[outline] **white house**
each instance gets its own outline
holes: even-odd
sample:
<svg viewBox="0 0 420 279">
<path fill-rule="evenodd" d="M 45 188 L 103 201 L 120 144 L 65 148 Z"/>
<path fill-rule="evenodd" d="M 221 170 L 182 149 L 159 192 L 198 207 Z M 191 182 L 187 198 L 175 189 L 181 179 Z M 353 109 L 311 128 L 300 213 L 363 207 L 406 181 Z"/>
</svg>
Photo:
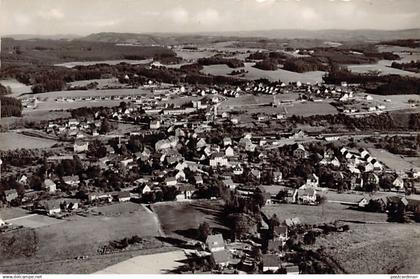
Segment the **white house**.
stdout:
<svg viewBox="0 0 420 279">
<path fill-rule="evenodd" d="M 87 151 L 88 151 L 89 143 L 87 142 L 75 142 L 73 146 L 73 149 L 75 153 L 81 153 Z"/>
<path fill-rule="evenodd" d="M 211 167 L 224 166 L 229 166 L 227 158 L 225 157 L 223 153 L 213 153 L 210 158 L 209 163 L 209 164 Z"/>
<path fill-rule="evenodd" d="M 234 149 L 230 146 L 228 146 L 225 151 L 226 158 L 227 157 L 233 157 L 234 155 Z"/>
<path fill-rule="evenodd" d="M 43 183 L 43 187 L 46 191 L 51 193 L 56 191 L 56 184 L 50 179 L 45 179 Z"/>
<path fill-rule="evenodd" d="M 403 189 L 404 187 L 404 180 L 399 176 L 392 182 L 394 183 L 392 183 L 395 188 L 399 189 Z"/>
</svg>

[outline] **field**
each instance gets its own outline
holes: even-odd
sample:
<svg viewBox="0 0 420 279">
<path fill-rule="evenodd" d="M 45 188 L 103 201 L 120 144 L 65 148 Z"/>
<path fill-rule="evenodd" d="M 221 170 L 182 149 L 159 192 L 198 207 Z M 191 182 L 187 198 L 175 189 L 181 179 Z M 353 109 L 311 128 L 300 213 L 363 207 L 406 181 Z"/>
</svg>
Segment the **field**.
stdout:
<svg viewBox="0 0 420 279">
<path fill-rule="evenodd" d="M 182 250 L 177 250 L 175 251 L 155 254 L 138 256 L 108 267 L 96 273 L 99 274 L 156 274 L 167 273 L 184 264 L 181 262 L 187 258 Z"/>
<path fill-rule="evenodd" d="M 31 86 L 26 85 L 17 81 L 18 80 L 12 79 L 9 79 L 5 80 L 0 80 L 0 84 L 1 84 L 6 87 L 8 86 L 11 88 L 12 94 L 8 96 L 15 96 L 13 97 L 20 95 L 20 94 L 29 93 L 31 92 Z"/>
<path fill-rule="evenodd" d="M 35 137 L 32 137 L 16 133 L 17 132 L 6 132 L 4 133 L 0 133 L 0 150 L 10 150 L 22 148 L 28 149 L 41 148 L 48 148 L 56 144 L 57 142 L 53 140 L 47 139 L 43 139 Z"/>
<path fill-rule="evenodd" d="M 12 207 L 8 208 L 0 208 L 0 218 L 1 218 L 5 221 L 9 220 L 10 219 L 17 218 L 30 214 L 30 212 L 24 209 L 16 207 Z"/>
<path fill-rule="evenodd" d="M 280 113 L 289 116 L 296 115 L 303 116 L 333 114 L 337 114 L 338 112 L 335 107 L 334 107 L 327 102 L 307 102 L 287 104 L 282 104 L 276 107 L 268 105 L 273 102 L 273 96 L 263 96 L 243 95 L 236 98 L 230 98 L 223 102 L 219 107 L 219 112 L 236 110 L 237 111 L 246 111 L 247 114 L 260 113 L 262 112 L 269 115 L 272 115 Z M 276 97 L 282 100 L 294 100 L 297 98 L 296 94 L 288 93 L 290 94 L 280 94 Z M 266 105 L 263 108 L 262 105 Z"/>
<path fill-rule="evenodd" d="M 377 222 L 378 221 L 386 221 L 387 217 L 386 214 L 365 212 L 351 209 L 347 205 L 343 205 L 339 203 L 326 202 L 324 205 L 316 206 L 290 204 L 270 205 L 263 207 L 263 211 L 269 218 L 275 213 L 281 221 L 289 218 L 298 217 L 304 223 L 312 224 L 333 222 L 337 220 L 369 221 Z"/>
<path fill-rule="evenodd" d="M 47 261 L 65 261 L 74 259 L 76 257 L 86 255 L 93 256 L 97 255 L 97 249 L 106 244 L 110 241 L 117 240 L 135 235 L 142 237 L 154 237 L 159 235 L 159 227 L 154 216 L 140 205 L 129 203 L 107 206 L 100 208 L 107 214 L 100 216 L 92 216 L 84 217 L 76 215 L 65 219 L 59 224 L 53 224 L 46 226 L 33 229 L 37 243 L 37 249 L 28 257 L 22 257 L 22 255 L 15 255 L 4 257 L 0 265 L 0 272 L 3 272 L 2 266 L 8 266 L 7 270 L 12 271 L 17 269 L 21 264 L 30 266 L 35 262 L 46 263 L 42 266 L 37 266 L 37 270 L 49 270 L 51 264 Z M 0 243 L 1 247 L 5 243 Z"/>
<path fill-rule="evenodd" d="M 402 156 L 393 154 L 383 149 L 370 148 L 368 149 L 372 156 L 377 158 L 380 162 L 384 163 L 389 168 L 398 172 L 402 171 L 406 171 L 416 167 L 416 166 L 412 164 L 403 158 Z"/>
<path fill-rule="evenodd" d="M 19 218 L 11 219 L 13 220 L 8 220 L 8 222 L 14 224 L 12 225 L 23 226 L 29 228 L 38 228 L 46 226 L 54 225 L 59 224 L 63 222 L 63 220 L 61 220 L 50 217 L 44 215 L 32 214 L 33 215 L 24 216 Z"/>
<path fill-rule="evenodd" d="M 248 71 L 243 78 L 250 80 L 254 80 L 262 78 L 265 78 L 271 81 L 279 81 L 287 83 L 300 81 L 300 82 L 313 84 L 318 82 L 322 82 L 322 76 L 326 73 L 319 71 L 310 72 L 302 73 L 297 73 L 280 69 L 273 71 L 268 71 L 255 68 L 252 66 L 256 63 L 245 63 L 245 67 L 241 68 L 237 68 L 233 70 L 239 70 L 243 69 L 246 71 Z M 227 75 L 232 72 L 232 69 L 225 65 L 212 65 L 210 66 L 204 66 L 202 72 L 207 74 L 216 75 Z"/>
<path fill-rule="evenodd" d="M 147 64 L 153 61 L 152 59 L 134 60 L 120 59 L 118 60 L 111 60 L 91 61 L 78 61 L 68 62 L 56 64 L 53 66 L 59 66 L 68 68 L 72 68 L 78 66 L 88 66 L 92 65 L 101 64 L 116 65 L 121 63 L 132 64 Z"/>
<path fill-rule="evenodd" d="M 163 231 L 170 236 L 186 237 L 188 238 L 192 237 L 191 233 L 198 228 L 198 227 L 202 222 L 206 221 L 212 228 L 225 229 L 218 218 L 218 214 L 222 208 L 220 201 L 195 201 L 193 202 L 170 202 L 158 203 L 151 205 L 152 209 L 157 215 L 160 221 Z"/>
<path fill-rule="evenodd" d="M 420 273 L 420 262 L 418 256 L 420 252 L 420 226 L 417 224 L 400 224 L 391 223 L 387 224 L 350 224 L 350 230 L 342 233 L 334 233 L 317 239 L 316 247 L 324 247 L 323 255 L 327 256 L 334 260 L 340 267 L 342 272 L 356 274 L 398 273 L 401 274 Z"/>
</svg>

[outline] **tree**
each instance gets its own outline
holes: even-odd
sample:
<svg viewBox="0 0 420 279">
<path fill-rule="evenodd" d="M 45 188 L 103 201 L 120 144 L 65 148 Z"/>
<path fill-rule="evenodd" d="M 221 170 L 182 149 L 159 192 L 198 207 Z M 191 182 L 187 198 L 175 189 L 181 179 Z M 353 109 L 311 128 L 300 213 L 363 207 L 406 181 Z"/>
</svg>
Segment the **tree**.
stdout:
<svg viewBox="0 0 420 279">
<path fill-rule="evenodd" d="M 198 232 L 199 235 L 198 236 L 201 241 L 205 241 L 207 238 L 212 232 L 212 231 L 208 223 L 206 222 L 204 222 L 199 225 Z"/>
<path fill-rule="evenodd" d="M 42 188 L 42 181 L 40 177 L 36 175 L 32 175 L 29 182 L 30 187 L 35 190 L 41 190 Z"/>
<path fill-rule="evenodd" d="M 316 239 L 315 235 L 313 231 L 308 231 L 304 236 L 304 243 L 307 245 L 311 245 L 315 244 Z"/>
</svg>

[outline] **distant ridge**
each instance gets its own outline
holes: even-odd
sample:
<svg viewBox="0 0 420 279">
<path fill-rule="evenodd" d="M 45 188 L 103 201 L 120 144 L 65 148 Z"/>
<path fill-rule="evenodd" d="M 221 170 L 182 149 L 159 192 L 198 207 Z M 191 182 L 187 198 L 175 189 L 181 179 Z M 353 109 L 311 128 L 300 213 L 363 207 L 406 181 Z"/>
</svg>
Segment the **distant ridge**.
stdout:
<svg viewBox="0 0 420 279">
<path fill-rule="evenodd" d="M 375 42 L 387 40 L 408 39 L 420 39 L 420 29 L 388 30 L 372 30 L 368 29 L 364 30 L 307 30 L 286 29 L 282 30 L 247 31 L 229 32 L 216 32 L 194 33 L 118 33 L 110 32 L 96 33 L 80 38 L 80 40 L 119 43 L 159 44 L 169 44 L 190 43 L 208 42 L 209 39 L 223 39 L 245 38 L 250 37 L 255 38 L 280 39 L 311 39 L 341 41 L 370 41 Z"/>
</svg>

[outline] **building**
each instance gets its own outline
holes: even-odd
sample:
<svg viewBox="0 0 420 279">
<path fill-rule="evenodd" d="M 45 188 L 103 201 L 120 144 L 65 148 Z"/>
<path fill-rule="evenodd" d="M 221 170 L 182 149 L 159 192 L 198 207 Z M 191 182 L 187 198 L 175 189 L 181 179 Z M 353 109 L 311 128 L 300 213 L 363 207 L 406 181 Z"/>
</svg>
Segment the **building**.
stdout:
<svg viewBox="0 0 420 279">
<path fill-rule="evenodd" d="M 299 159 L 302 159 L 307 158 L 308 154 L 303 145 L 301 144 L 299 144 L 295 150 L 293 152 L 293 156 Z"/>
<path fill-rule="evenodd" d="M 223 237 L 221 234 L 216 234 L 214 235 L 209 235 L 206 240 L 206 244 L 209 251 L 213 253 L 216 252 L 225 250 L 225 245 Z"/>
<path fill-rule="evenodd" d="M 234 155 L 234 149 L 230 146 L 228 146 L 225 151 L 225 156 L 228 157 L 233 157 Z"/>
<path fill-rule="evenodd" d="M 165 179 L 165 182 L 167 186 L 175 186 L 177 183 L 177 179 L 174 177 L 169 177 Z"/>
<path fill-rule="evenodd" d="M 48 192 L 52 193 L 56 191 L 56 184 L 50 179 L 45 179 L 43 183 L 43 189 Z"/>
<path fill-rule="evenodd" d="M 117 198 L 119 202 L 125 202 L 130 200 L 130 198 L 131 200 L 130 193 L 126 191 L 122 191 L 118 193 Z"/>
<path fill-rule="evenodd" d="M 75 142 L 73 146 L 73 149 L 75 153 L 80 153 L 88 151 L 89 143 L 87 142 Z"/>
<path fill-rule="evenodd" d="M 161 124 L 159 120 L 152 120 L 150 123 L 150 129 L 159 129 L 161 126 Z"/>
<path fill-rule="evenodd" d="M 178 189 L 179 193 L 176 197 L 176 200 L 180 201 L 184 200 L 188 200 L 192 199 L 193 194 L 195 190 L 195 187 L 187 184 L 188 185 L 181 185 Z"/>
<path fill-rule="evenodd" d="M 78 185 L 80 181 L 78 176 L 74 175 L 72 176 L 66 176 L 62 177 L 64 183 L 70 186 L 76 186 Z"/>
<path fill-rule="evenodd" d="M 275 254 L 264 254 L 263 257 L 262 262 L 263 260 L 263 272 L 265 272 L 270 271 L 275 272 L 280 268 L 281 264 L 281 260 L 279 256 Z"/>
<path fill-rule="evenodd" d="M 17 189 L 11 189 L 9 190 L 5 190 L 4 192 L 5 200 L 8 202 L 10 202 L 17 198 L 18 198 L 18 194 L 16 190 Z"/>
<path fill-rule="evenodd" d="M 228 161 L 224 154 L 219 152 L 215 153 L 213 153 L 210 157 L 209 164 L 211 167 L 224 166 L 228 166 Z"/>
</svg>

